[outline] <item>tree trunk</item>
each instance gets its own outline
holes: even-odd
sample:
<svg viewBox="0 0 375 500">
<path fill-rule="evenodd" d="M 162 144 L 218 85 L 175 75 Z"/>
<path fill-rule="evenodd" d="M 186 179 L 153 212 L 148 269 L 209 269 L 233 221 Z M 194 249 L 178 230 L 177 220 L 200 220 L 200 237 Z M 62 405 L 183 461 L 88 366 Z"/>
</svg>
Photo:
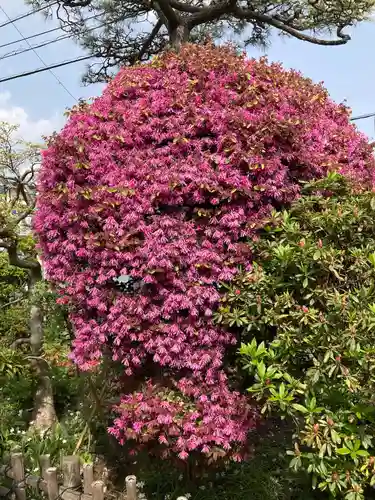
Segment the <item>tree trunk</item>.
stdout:
<svg viewBox="0 0 375 500">
<path fill-rule="evenodd" d="M 182 24 L 179 24 L 178 26 L 171 31 L 170 32 L 169 37 L 170 35 L 170 43 L 172 48 L 178 52 L 181 48 L 182 45 L 188 41 L 190 32 L 189 31 L 188 27 Z"/>
<path fill-rule="evenodd" d="M 40 362 L 36 369 L 39 372 L 38 375 L 39 380 L 37 390 L 34 399 L 34 408 L 32 416 L 32 426 L 38 433 L 42 434 L 46 431 L 54 426 L 57 422 L 57 417 L 54 405 L 53 390 L 51 380 L 48 374 L 44 375 L 41 373 L 45 373 L 48 371 L 39 365 L 43 364 Z"/>
<path fill-rule="evenodd" d="M 182 45 L 188 41 L 189 37 L 190 30 L 183 18 L 171 7 L 168 0 L 156 0 L 154 3 L 154 7 L 157 12 L 158 16 L 160 20 L 168 30 L 169 38 L 169 43 L 171 47 L 178 52 L 181 48 Z"/>
<path fill-rule="evenodd" d="M 53 426 L 57 421 L 56 411 L 54 406 L 53 391 L 51 380 L 49 376 L 49 368 L 48 364 L 42 357 L 44 335 L 43 330 L 43 316 L 41 308 L 33 303 L 31 308 L 30 319 L 30 333 L 31 361 L 38 378 L 38 385 L 34 400 L 34 408 L 32 418 L 33 426 L 38 432 L 42 433 Z M 29 291 L 31 298 L 33 294 L 35 285 L 42 277 L 41 269 L 31 270 L 30 289 Z"/>
</svg>

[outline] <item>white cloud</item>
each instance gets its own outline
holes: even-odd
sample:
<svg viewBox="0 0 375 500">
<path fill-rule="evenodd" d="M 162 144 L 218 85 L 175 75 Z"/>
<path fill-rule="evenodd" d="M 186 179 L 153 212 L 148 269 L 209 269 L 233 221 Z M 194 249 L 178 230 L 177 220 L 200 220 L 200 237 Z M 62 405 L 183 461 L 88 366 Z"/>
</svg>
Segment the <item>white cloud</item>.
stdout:
<svg viewBox="0 0 375 500">
<path fill-rule="evenodd" d="M 30 117 L 24 108 L 14 105 L 11 100 L 11 94 L 8 92 L 0 93 L 0 121 L 5 121 L 10 123 L 19 125 L 19 134 L 24 140 L 35 142 L 42 142 L 42 136 L 48 136 L 52 134 L 52 132 L 60 130 L 65 121 L 63 116 L 56 114 L 44 119 L 34 119 Z"/>
</svg>

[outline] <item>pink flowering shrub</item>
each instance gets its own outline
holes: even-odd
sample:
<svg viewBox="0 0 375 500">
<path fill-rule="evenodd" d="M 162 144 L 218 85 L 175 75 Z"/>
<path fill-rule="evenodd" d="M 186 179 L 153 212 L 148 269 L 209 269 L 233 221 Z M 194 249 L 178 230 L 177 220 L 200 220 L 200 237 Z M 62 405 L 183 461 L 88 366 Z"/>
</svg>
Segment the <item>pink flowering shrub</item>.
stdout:
<svg viewBox="0 0 375 500">
<path fill-rule="evenodd" d="M 148 64 L 123 69 L 93 104 L 76 108 L 62 132 L 53 138 L 43 156 L 35 230 L 39 236 L 45 269 L 50 280 L 59 285 L 62 301 L 69 304 L 76 335 L 71 359 L 83 370 L 92 369 L 105 355 L 122 364 L 128 380 L 111 432 L 121 441 L 134 438 L 138 443 L 158 442 L 163 451 L 185 458 L 195 450 L 210 456 L 225 455 L 236 457 L 256 423 L 256 410 L 228 373 L 224 355 L 237 342 L 234 334 L 213 323 L 212 317 L 220 298 L 217 284 L 231 281 L 240 266 L 251 261 L 245 239 L 253 237 L 270 209 L 289 203 L 299 195 L 301 180 L 322 177 L 332 168 L 363 182 L 371 181 L 373 163 L 371 147 L 348 121 L 348 110 L 331 102 L 324 88 L 278 65 L 237 56 L 231 49 L 187 45 L 180 54 L 168 53 Z"/>
</svg>

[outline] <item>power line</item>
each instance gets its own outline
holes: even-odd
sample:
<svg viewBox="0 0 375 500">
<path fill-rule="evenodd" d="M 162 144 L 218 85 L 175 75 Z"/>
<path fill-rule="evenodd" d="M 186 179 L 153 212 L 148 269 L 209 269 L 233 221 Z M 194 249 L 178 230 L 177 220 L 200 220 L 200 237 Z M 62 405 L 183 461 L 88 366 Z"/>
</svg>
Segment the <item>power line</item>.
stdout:
<svg viewBox="0 0 375 500">
<path fill-rule="evenodd" d="M 39 48 L 53 44 L 71 37 L 73 35 L 67 34 L 52 40 L 47 41 L 40 44 L 29 47 L 30 48 L 23 49 L 6 54 L 2 56 L 0 56 L 0 60 L 8 59 L 9 58 L 20 55 Z"/>
<path fill-rule="evenodd" d="M 27 52 L 50 45 L 66 39 L 70 38 L 74 36 L 74 34 L 66 34 L 54 39 L 43 42 L 37 45 L 31 46 L 29 44 L 29 48 L 11 52 L 4 55 L 0 57 L 0 61 L 9 58 L 20 55 Z M 110 23 L 104 23 L 93 27 L 86 30 L 85 33 L 88 33 L 101 28 Z M 92 17 L 85 19 L 85 21 L 92 18 L 98 16 L 92 16 Z"/>
<path fill-rule="evenodd" d="M 26 72 L 14 75 L 4 78 L 0 79 L 0 83 L 2 83 L 13 80 L 29 76 L 43 72 L 53 69 L 65 66 L 79 62 L 90 59 L 94 56 L 90 55 L 88 56 L 83 56 L 75 59 L 69 60 L 54 64 L 49 66 Z"/>
<path fill-rule="evenodd" d="M 51 3 L 39 8 L 33 10 L 21 15 L 17 16 L 17 17 L 12 19 L 4 13 L 8 19 L 8 21 L 2 24 L 0 24 L 0 28 L 2 28 L 15 22 L 30 16 L 41 11 L 46 9 L 58 3 L 58 1 L 55 1 Z"/>
<path fill-rule="evenodd" d="M 47 34 L 63 29 L 61 27 L 57 27 L 52 29 L 32 35 L 9 42 L 4 44 L 0 45 L 0 49 L 25 41 L 41 36 Z"/>
<path fill-rule="evenodd" d="M 46 63 L 32 46 L 28 40 L 25 40 L 28 45 L 30 48 L 38 58 L 45 67 L 52 75 L 65 91 L 76 101 L 77 101 L 77 99 L 67 88 L 54 72 L 53 72 L 51 67 L 48 67 Z M 14 27 L 22 38 L 24 39 L 24 35 L 23 34 L 14 23 L 14 20 L 11 20 L 7 13 L 6 13 L 4 9 L 0 4 L 0 9 L 9 20 L 10 22 Z"/>
<path fill-rule="evenodd" d="M 351 118 L 351 121 L 355 121 L 368 118 L 375 117 L 375 112 L 373 113 L 371 113 L 363 115 L 358 116 Z"/>
<path fill-rule="evenodd" d="M 65 26 L 61 26 L 54 28 L 25 37 L 0 45 L 0 49 L 19 43 L 48 34 L 58 31 L 62 30 Z M 82 21 L 87 21 L 92 19 L 97 18 L 97 15 L 93 15 L 83 19 Z M 68 23 L 68 25 L 71 24 L 78 24 L 76 23 Z"/>
<path fill-rule="evenodd" d="M 374 131 L 375 129 L 375 112 L 371 113 L 369 113 L 362 115 L 356 116 L 352 118 L 351 117 L 351 121 L 357 121 L 362 119 L 373 118 L 374 118 Z"/>
</svg>

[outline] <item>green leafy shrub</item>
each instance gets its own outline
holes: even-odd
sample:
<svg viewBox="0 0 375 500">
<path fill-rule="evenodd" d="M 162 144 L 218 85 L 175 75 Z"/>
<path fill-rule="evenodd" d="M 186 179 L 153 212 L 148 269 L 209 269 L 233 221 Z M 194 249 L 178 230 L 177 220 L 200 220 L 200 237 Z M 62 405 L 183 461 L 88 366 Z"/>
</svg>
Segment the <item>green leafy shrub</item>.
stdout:
<svg viewBox="0 0 375 500">
<path fill-rule="evenodd" d="M 346 180 L 335 173 L 324 180 L 304 186 L 304 195 L 286 212 L 272 214 L 258 241 L 250 243 L 254 261 L 252 271 L 241 275 L 229 289 L 216 316 L 217 321 L 237 331 L 241 342 L 240 361 L 245 371 L 249 390 L 261 404 L 263 413 L 273 413 L 292 420 L 296 430 L 291 466 L 295 470 L 307 470 L 313 476 L 313 486 L 336 496 L 344 496 L 348 500 L 368 498 L 366 487 L 375 485 L 375 334 L 375 194 L 371 192 L 354 192 Z"/>
<path fill-rule="evenodd" d="M 20 289 L 26 289 L 27 284 L 28 276 L 27 272 L 23 269 L 13 266 L 9 264 L 8 254 L 4 252 L 0 252 L 0 302 L 2 306 L 6 303 L 20 291 Z"/>
<path fill-rule="evenodd" d="M 27 336 L 28 328 L 29 305 L 27 299 L 27 289 L 28 275 L 26 271 L 9 264 L 8 255 L 4 252 L 0 252 L 0 345 L 9 347 L 16 338 Z"/>
<path fill-rule="evenodd" d="M 4 463 L 7 461 L 9 453 L 15 451 L 21 451 L 24 455 L 26 468 L 35 472 L 39 469 L 39 459 L 41 455 L 50 454 L 52 465 L 59 465 L 61 462 L 61 457 L 70 455 L 75 452 L 76 444 L 84 428 L 85 424 L 79 411 L 67 411 L 63 420 L 52 428 L 48 430 L 41 436 L 40 433 L 31 427 L 27 430 L 20 425 L 10 425 L 4 434 L 5 440 L 3 446 Z M 86 441 L 80 452 L 81 459 L 88 460 Z"/>
<path fill-rule="evenodd" d="M 12 365 L 12 360 L 8 358 L 7 361 L 9 368 L 4 370 L 0 375 L 0 456 L 14 448 L 15 443 L 19 440 L 21 433 L 26 431 L 27 426 L 30 419 L 33 406 L 33 396 L 36 386 L 36 380 L 24 366 L 22 373 L 20 369 Z M 0 357 L 5 354 L 5 350 L 0 349 Z"/>
<path fill-rule="evenodd" d="M 107 462 L 115 489 L 119 491 L 123 489 L 126 472 L 130 470 L 137 476 L 139 488 L 138 496 L 140 500 L 175 500 L 182 496 L 190 500 L 318 500 L 326 498 L 324 494 L 311 491 L 308 474 L 296 474 L 288 468 L 289 459 L 285 452 L 285 448 L 291 440 L 292 429 L 284 425 L 280 426 L 276 420 L 272 419 L 258 429 L 257 433 L 252 436 L 253 452 L 245 461 L 239 462 L 227 461 L 227 463 L 217 462 L 212 466 L 198 465 L 191 460 L 177 464 L 172 460 L 159 460 L 144 450 L 134 458 L 125 447 L 118 447 L 112 460 Z"/>
</svg>

